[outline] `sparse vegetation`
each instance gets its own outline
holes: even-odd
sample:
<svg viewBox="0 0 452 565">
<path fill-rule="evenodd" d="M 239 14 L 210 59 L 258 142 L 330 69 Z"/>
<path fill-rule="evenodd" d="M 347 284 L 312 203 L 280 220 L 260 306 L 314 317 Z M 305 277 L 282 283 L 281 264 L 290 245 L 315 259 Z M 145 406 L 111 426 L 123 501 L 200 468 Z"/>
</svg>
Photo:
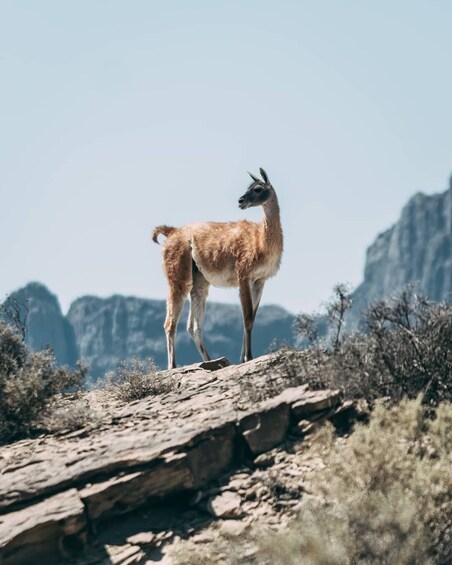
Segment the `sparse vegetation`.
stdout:
<svg viewBox="0 0 452 565">
<path fill-rule="evenodd" d="M 275 531 L 258 522 L 232 544 L 226 533 L 217 541 L 202 546 L 189 542 L 177 553 L 178 563 L 252 563 L 260 565 L 338 565 L 393 563 L 443 565 L 452 561 L 452 405 L 451 375 L 452 371 L 452 307 L 445 304 L 434 304 L 407 289 L 394 299 L 376 303 L 365 313 L 366 332 L 346 333 L 347 311 L 351 304 L 351 294 L 348 288 L 339 284 L 335 290 L 335 300 L 327 306 L 326 317 L 299 315 L 295 329 L 308 346 L 303 350 L 280 349 L 262 366 L 267 377 L 260 388 L 245 374 L 240 382 L 241 392 L 237 407 L 245 410 L 248 404 L 274 396 L 286 388 L 309 382 L 313 388 L 341 388 L 348 397 L 369 399 L 374 408 L 369 425 L 358 425 L 349 437 L 337 440 L 330 425 L 322 426 L 311 442 L 322 464 L 303 486 L 284 480 L 277 469 L 268 472 L 260 484 L 277 515 L 286 500 L 297 500 L 304 508 L 287 529 Z M 44 431 L 72 431 L 100 423 L 100 415 L 92 410 L 87 393 L 67 394 L 67 389 L 80 386 L 87 373 L 83 367 L 74 371 L 56 366 L 52 351 L 31 352 L 24 343 L 25 329 L 0 322 L 0 442 L 12 441 Z M 108 378 L 105 398 L 128 402 L 174 390 L 177 382 L 174 376 L 158 371 L 152 359 L 123 362 Z M 327 333 L 321 326 L 329 320 Z"/>
<path fill-rule="evenodd" d="M 87 398 L 80 397 L 78 398 L 73 398 L 62 403 L 57 402 L 55 406 L 44 420 L 44 424 L 46 429 L 52 432 L 72 432 L 87 427 L 93 427 L 99 424 L 102 419 L 101 414 L 92 409 Z"/>
<path fill-rule="evenodd" d="M 98 423 L 100 416 L 91 409 L 87 400 L 76 395 L 71 398 L 63 398 L 62 393 L 79 388 L 86 382 L 87 368 L 81 364 L 74 370 L 64 367 L 57 366 L 53 352 L 49 349 L 33 353 L 25 343 L 26 329 L 26 319 L 22 315 L 23 307 L 11 302 L 8 316 L 12 319 L 10 324 L 0 320 L 0 443 L 8 443 L 37 433 L 71 431 Z M 157 372 L 157 368 L 151 359 L 143 361 L 135 359 L 121 363 L 117 371 L 107 378 L 107 392 L 122 402 L 129 402 L 151 395 L 160 394 L 172 390 L 175 385 L 174 378 Z"/>
<path fill-rule="evenodd" d="M 370 307 L 365 315 L 365 331 L 361 333 L 344 333 L 343 328 L 347 309 L 351 304 L 350 296 L 341 284 L 335 288 L 336 298 L 328 308 L 330 327 L 326 338 L 320 339 L 317 328 L 318 316 L 299 315 L 294 330 L 311 345 L 300 355 L 288 355 L 284 352 L 280 353 L 282 363 L 292 363 L 292 372 L 297 373 L 299 382 L 308 381 L 314 386 L 340 388 L 350 397 L 373 400 L 386 395 L 396 402 L 405 396 L 413 399 L 420 393 L 425 404 L 436 404 L 442 400 L 452 400 L 452 310 L 452 306 L 444 303 L 434 303 L 415 293 L 413 288 L 409 287 L 393 299 L 377 302 Z M 283 361 L 286 354 L 288 361 Z"/>
<path fill-rule="evenodd" d="M 29 302 L 28 300 L 20 300 L 19 298 L 12 296 L 7 296 L 4 302 L 0 306 L 0 320 L 3 319 L 8 324 L 12 326 L 21 336 L 24 341 L 28 330 Z"/>
<path fill-rule="evenodd" d="M 145 360 L 135 359 L 128 361 L 121 362 L 117 370 L 108 376 L 107 381 L 107 390 L 117 399 L 123 402 L 129 402 L 143 398 L 147 396 L 160 394 L 171 391 L 175 385 L 174 378 L 166 374 L 157 372 L 159 371 L 151 358 Z"/>
<path fill-rule="evenodd" d="M 25 437 L 38 429 L 43 417 L 47 415 L 53 406 L 52 402 L 57 394 L 71 387 L 80 387 L 84 380 L 86 375 L 86 368 L 81 365 L 75 370 L 57 366 L 52 351 L 48 350 L 37 352 L 31 352 L 26 345 L 23 338 L 23 334 L 0 320 L 0 442 L 3 443 Z"/>
<path fill-rule="evenodd" d="M 275 565 L 345 565 L 360 564 L 375 565 L 383 563 L 405 565 L 417 563 L 443 565 L 450 563 L 452 558 L 452 495 L 450 488 L 452 477 L 452 406 L 448 403 L 439 404 L 434 420 L 425 417 L 425 408 L 419 398 L 415 400 L 404 400 L 396 406 L 389 407 L 379 402 L 368 425 L 360 425 L 350 437 L 339 442 L 335 441 L 332 427 L 327 425 L 321 428 L 311 444 L 321 453 L 326 466 L 311 479 L 311 494 L 303 510 L 287 529 L 273 531 L 258 523 L 251 532 L 233 546 L 226 540 L 200 548 L 194 548 L 195 554 L 183 548 L 177 554 L 180 563 L 213 563 Z"/>
<path fill-rule="evenodd" d="M 338 284 L 333 303 L 327 304 L 326 315 L 299 315 L 294 329 L 304 343 L 304 350 L 280 348 L 273 357 L 267 386 L 255 393 L 245 380 L 242 387 L 244 395 L 257 401 L 276 394 L 285 387 L 308 383 L 314 388 L 340 388 L 347 397 L 368 399 L 374 407 L 369 425 L 358 425 L 349 438 L 336 441 L 331 424 L 323 426 L 311 443 L 321 452 L 326 467 L 312 478 L 312 488 L 302 511 L 289 528 L 274 532 L 261 523 L 232 547 L 226 539 L 201 547 L 189 544 L 176 550 L 178 563 L 212 563 L 274 565 L 338 565 L 394 563 L 405 565 L 416 563 L 442 565 L 452 562 L 452 404 L 452 349 L 452 306 L 430 302 L 409 287 L 392 299 L 375 303 L 366 311 L 364 332 L 346 333 L 347 311 L 351 304 L 350 289 Z M 278 494 L 280 487 L 276 481 L 273 491 Z"/>
<path fill-rule="evenodd" d="M 339 564 L 364 563 L 368 564 L 395 563 L 402 565 L 413 563 L 450 563 L 452 558 L 452 493 L 450 489 L 452 462 L 452 407 L 448 402 L 439 406 L 435 421 L 425 419 L 423 406 L 419 400 L 404 401 L 389 409 L 380 404 L 375 410 L 368 426 L 359 426 L 345 445 L 337 446 L 328 439 L 325 444 L 331 447 L 325 459 L 326 465 L 324 472 L 318 474 L 314 487 L 320 497 L 314 498 L 288 531 L 264 536 L 257 535 L 259 563 L 286 564 Z"/>
</svg>

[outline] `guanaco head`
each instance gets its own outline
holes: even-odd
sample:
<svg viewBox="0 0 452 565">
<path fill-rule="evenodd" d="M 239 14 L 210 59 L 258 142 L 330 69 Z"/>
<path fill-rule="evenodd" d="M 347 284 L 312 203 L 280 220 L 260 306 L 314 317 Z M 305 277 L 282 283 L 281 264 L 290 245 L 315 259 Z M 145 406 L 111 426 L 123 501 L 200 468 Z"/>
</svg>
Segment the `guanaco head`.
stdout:
<svg viewBox="0 0 452 565">
<path fill-rule="evenodd" d="M 259 179 L 250 173 L 249 174 L 253 180 L 253 181 L 243 196 L 239 198 L 238 204 L 241 209 L 262 205 L 274 196 L 274 190 L 264 169 L 260 168 L 260 173 L 263 180 Z"/>
</svg>

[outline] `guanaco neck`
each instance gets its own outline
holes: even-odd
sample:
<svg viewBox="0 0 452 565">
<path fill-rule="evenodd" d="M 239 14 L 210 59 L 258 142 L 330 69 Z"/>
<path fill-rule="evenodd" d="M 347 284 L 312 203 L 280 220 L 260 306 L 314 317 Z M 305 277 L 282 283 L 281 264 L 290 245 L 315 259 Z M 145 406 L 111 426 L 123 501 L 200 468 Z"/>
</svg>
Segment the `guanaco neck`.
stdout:
<svg viewBox="0 0 452 565">
<path fill-rule="evenodd" d="M 274 196 L 268 201 L 263 204 L 264 216 L 262 223 L 262 231 L 263 239 L 262 243 L 265 251 L 278 251 L 282 254 L 283 246 L 283 235 L 281 225 L 279 204 L 275 193 Z"/>
</svg>

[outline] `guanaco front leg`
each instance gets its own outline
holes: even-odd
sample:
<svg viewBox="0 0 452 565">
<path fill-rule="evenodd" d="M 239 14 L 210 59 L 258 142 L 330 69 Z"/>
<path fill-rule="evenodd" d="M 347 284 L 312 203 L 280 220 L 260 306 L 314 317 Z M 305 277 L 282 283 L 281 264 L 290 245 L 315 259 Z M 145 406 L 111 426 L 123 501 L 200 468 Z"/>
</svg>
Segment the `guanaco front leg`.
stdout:
<svg viewBox="0 0 452 565">
<path fill-rule="evenodd" d="M 250 280 L 240 281 L 239 291 L 242 310 L 244 329 L 243 343 L 240 361 L 242 363 L 252 359 L 251 344 L 251 336 L 254 318 L 252 297 L 250 285 Z"/>
<path fill-rule="evenodd" d="M 251 334 L 262 295 L 265 283 L 265 279 L 260 279 L 253 282 L 248 283 L 250 291 L 251 300 L 252 304 L 252 318 L 251 327 L 248 333 L 245 326 L 242 342 L 241 362 L 252 359 L 251 348 Z M 242 313 L 243 311 L 243 302 L 242 305 Z M 245 324 L 245 316 L 244 318 L 244 326 Z M 248 352 L 248 355 L 245 353 Z"/>
<path fill-rule="evenodd" d="M 263 291 L 265 283 L 265 279 L 260 279 L 251 283 L 251 295 L 253 307 L 253 325 L 254 323 L 259 306 Z"/>
</svg>

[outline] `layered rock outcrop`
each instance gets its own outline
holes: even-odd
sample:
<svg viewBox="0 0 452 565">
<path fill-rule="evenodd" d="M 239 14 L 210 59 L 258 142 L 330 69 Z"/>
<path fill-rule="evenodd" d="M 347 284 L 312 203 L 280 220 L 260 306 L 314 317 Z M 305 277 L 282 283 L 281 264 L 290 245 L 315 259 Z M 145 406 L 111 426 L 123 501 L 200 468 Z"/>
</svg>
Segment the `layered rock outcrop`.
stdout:
<svg viewBox="0 0 452 565">
<path fill-rule="evenodd" d="M 173 380 L 173 390 L 156 397 L 149 397 L 122 407 L 114 406 L 98 425 L 59 437 L 47 437 L 19 442 L 0 450 L 0 547 L 3 565 L 34 562 L 58 562 L 94 551 L 100 533 L 116 526 L 111 520 L 118 515 L 127 515 L 144 505 L 155 505 L 176 495 L 180 501 L 190 496 L 203 503 L 214 517 L 239 516 L 242 497 L 236 494 L 221 495 L 202 501 L 211 482 L 236 468 L 244 460 L 256 460 L 256 466 L 263 463 L 261 454 L 283 442 L 289 433 L 302 436 L 314 422 L 327 418 L 337 418 L 352 407 L 349 403 L 342 403 L 338 391 L 310 391 L 306 385 L 291 387 L 293 379 L 281 367 L 279 372 L 270 355 L 239 366 L 227 366 L 227 361 L 188 367 L 168 373 L 166 377 Z M 258 391 L 262 400 L 256 402 L 254 389 Z"/>
</svg>

